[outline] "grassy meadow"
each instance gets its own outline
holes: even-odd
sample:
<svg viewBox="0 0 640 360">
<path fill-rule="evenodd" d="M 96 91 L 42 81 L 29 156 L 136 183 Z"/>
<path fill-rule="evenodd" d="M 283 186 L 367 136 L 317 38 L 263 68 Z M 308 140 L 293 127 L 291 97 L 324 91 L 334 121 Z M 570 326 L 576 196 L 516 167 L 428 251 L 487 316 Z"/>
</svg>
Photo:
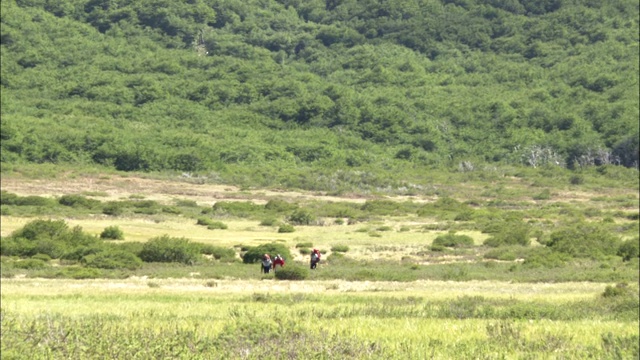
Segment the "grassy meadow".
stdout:
<svg viewBox="0 0 640 360">
<path fill-rule="evenodd" d="M 25 358 L 27 352 L 32 359 L 95 358 L 165 358 L 200 359 L 309 358 L 395 359 L 510 358 L 631 358 L 637 354 L 638 325 L 635 311 L 628 302 L 601 297 L 606 286 L 596 283 L 513 284 L 494 281 L 482 282 L 463 282 L 423 281 L 411 283 L 326 281 L 285 283 L 272 280 L 217 280 L 132 278 L 124 280 L 72 280 L 4 279 L 2 284 L 3 358 Z"/>
<path fill-rule="evenodd" d="M 638 359 L 639 328 L 638 251 L 625 258 L 619 249 L 602 247 L 602 253 L 573 252 L 581 243 L 569 243 L 567 248 L 553 246 L 582 235 L 593 246 L 611 243 L 633 245 L 638 240 L 638 195 L 632 185 L 587 177 L 584 184 L 543 183 L 549 179 L 505 176 L 490 182 L 471 179 L 459 182 L 444 178 L 432 187 L 437 190 L 411 194 L 328 194 L 277 189 L 241 189 L 219 184 L 196 184 L 186 180 L 72 172 L 43 178 L 14 174 L 2 177 L 2 359 Z M 191 263 L 145 261 L 133 269 L 91 266 L 90 260 L 115 249 L 137 249 L 159 237 L 232 250 L 232 257 L 204 257 Z M 291 251 L 285 268 L 307 269 L 309 248 L 316 247 L 324 253 L 319 269 L 307 273 L 304 280 L 278 280 L 273 274 L 262 274 L 258 264 L 243 264 L 243 256 L 252 248 L 274 243 Z M 53 244 L 37 237 L 32 240 L 38 250 L 16 247 L 31 244 L 14 236 L 41 219 L 66 227 L 58 229 L 72 239 L 94 245 L 94 250 L 69 247 L 62 256 L 45 256 Z M 294 224 L 294 232 L 280 232 L 281 223 L 291 222 L 295 214 L 314 215 L 308 224 Z M 117 227 L 124 237 L 119 240 L 98 240 L 106 228 Z M 510 243 L 514 229 L 526 228 L 526 244 Z M 225 224 L 224 228 L 209 228 L 199 223 L 204 219 Z M 269 204 L 296 204 L 285 211 L 269 210 Z M 464 244 L 443 244 L 442 239 L 464 239 Z M 114 204 L 122 207 L 117 215 L 112 214 Z M 507 242 L 491 246 L 491 238 Z M 36 255 L 18 255 L 17 251 L 30 251 Z M 84 257 L 69 257 L 84 251 Z M 455 180 L 467 174 L 453 174 Z"/>
</svg>

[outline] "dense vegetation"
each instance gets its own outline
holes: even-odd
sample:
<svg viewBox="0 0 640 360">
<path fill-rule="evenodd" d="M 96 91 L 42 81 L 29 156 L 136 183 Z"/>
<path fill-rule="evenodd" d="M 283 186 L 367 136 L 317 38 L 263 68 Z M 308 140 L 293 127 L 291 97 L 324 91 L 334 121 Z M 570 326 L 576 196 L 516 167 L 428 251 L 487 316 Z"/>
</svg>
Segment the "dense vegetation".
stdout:
<svg viewBox="0 0 640 360">
<path fill-rule="evenodd" d="M 353 187 L 364 189 L 423 184 L 426 169 L 471 171 L 493 165 L 553 166 L 580 169 L 593 165 L 638 166 L 639 68 L 639 10 L 637 1 L 544 0 L 530 1 L 454 0 L 389 0 L 385 1 L 321 0 L 200 0 L 178 1 L 154 0 L 11 0 L 2 2 L 0 44 L 2 52 L 0 80 L 2 121 L 1 156 L 3 172 L 20 163 L 93 164 L 123 171 L 177 171 L 225 182 L 255 186 L 283 186 L 328 190 Z"/>
</svg>

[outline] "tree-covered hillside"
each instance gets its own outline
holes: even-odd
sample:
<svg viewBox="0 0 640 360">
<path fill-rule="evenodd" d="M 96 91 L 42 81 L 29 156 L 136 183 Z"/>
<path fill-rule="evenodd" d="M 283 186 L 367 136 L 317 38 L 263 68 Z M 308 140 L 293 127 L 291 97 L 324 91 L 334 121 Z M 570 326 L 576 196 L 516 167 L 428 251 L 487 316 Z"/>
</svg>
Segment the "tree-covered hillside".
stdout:
<svg viewBox="0 0 640 360">
<path fill-rule="evenodd" d="M 400 179 L 416 182 L 428 169 L 474 169 L 490 164 L 579 168 L 606 163 L 638 168 L 639 70 L 639 5 L 637 1 L 549 0 L 156 0 L 9 0 L 1 2 L 1 158 L 4 169 L 20 162 L 98 164 L 124 171 L 178 171 L 215 174 L 223 181 L 262 185 L 277 185 L 328 189 L 337 181 L 381 186 Z"/>
</svg>

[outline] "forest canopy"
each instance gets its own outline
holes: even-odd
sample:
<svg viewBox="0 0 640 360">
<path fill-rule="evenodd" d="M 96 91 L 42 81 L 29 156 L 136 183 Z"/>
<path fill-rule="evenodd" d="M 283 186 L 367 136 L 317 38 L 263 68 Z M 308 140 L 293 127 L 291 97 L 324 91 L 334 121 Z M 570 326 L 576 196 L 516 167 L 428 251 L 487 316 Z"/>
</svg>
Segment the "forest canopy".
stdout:
<svg viewBox="0 0 640 360">
<path fill-rule="evenodd" d="M 333 181 L 374 182 L 389 175 L 411 177 L 427 169 L 470 169 L 487 163 L 537 167 L 556 166 L 571 169 L 607 164 L 638 168 L 639 70 L 639 5 L 637 1 L 549 0 L 526 1 L 464 0 L 242 0 L 10 0 L 1 2 L 1 164 L 32 163 L 95 164 L 123 171 L 166 171 L 218 173 L 228 181 L 248 181 L 259 185 L 300 184 L 295 177 L 306 177 L 306 187 L 315 187 L 306 174 L 313 173 L 323 185 Z"/>
</svg>

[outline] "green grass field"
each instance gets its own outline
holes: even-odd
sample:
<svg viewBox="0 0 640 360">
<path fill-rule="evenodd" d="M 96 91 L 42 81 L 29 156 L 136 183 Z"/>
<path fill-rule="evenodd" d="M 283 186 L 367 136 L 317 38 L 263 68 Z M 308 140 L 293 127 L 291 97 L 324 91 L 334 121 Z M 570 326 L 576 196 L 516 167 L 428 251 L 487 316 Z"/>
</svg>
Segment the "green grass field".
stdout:
<svg viewBox="0 0 640 360">
<path fill-rule="evenodd" d="M 208 281 L 189 279 L 135 279 L 122 280 L 73 280 L 5 279 L 2 284 L 2 341 L 3 359 L 126 358 L 236 359 L 279 358 L 423 359 L 562 358 L 578 359 L 597 358 L 632 358 L 638 354 L 638 332 L 637 309 L 629 308 L 629 300 L 603 298 L 604 283 L 514 284 L 499 282 L 462 282 L 422 281 L 413 283 L 324 281 L 296 282 L 224 280 Z"/>
<path fill-rule="evenodd" d="M 70 229 L 78 227 L 92 238 L 108 227 L 118 227 L 124 234 L 124 240 L 108 241 L 114 244 L 142 242 L 165 235 L 234 250 L 236 258 L 220 260 L 207 259 L 191 264 L 147 262 L 133 270 L 83 267 L 82 263 L 59 259 L 44 260 L 2 255 L 1 320 L 2 359 L 500 359 L 633 359 L 639 356 L 638 256 L 626 260 L 614 254 L 568 258 L 544 251 L 546 238 L 574 223 L 593 224 L 622 240 L 636 239 L 638 194 L 629 187 L 591 185 L 578 188 L 555 187 L 549 200 L 531 200 L 541 190 L 519 179 L 503 178 L 493 185 L 469 183 L 447 187 L 459 199 L 434 208 L 438 198 L 431 195 L 404 197 L 342 197 L 290 191 L 245 190 L 219 185 L 197 185 L 145 178 L 90 175 L 48 180 L 32 180 L 9 176 L 2 179 L 2 189 L 26 198 L 36 196 L 58 199 L 65 194 L 82 194 L 98 201 L 152 201 L 155 208 L 169 207 L 170 212 L 108 216 L 98 207 L 91 209 L 49 203 L 45 206 L 3 205 L 0 231 L 4 241 L 35 219 L 63 220 Z M 264 214 L 257 212 L 242 216 L 210 212 L 216 201 L 248 201 L 263 205 L 272 199 L 284 199 L 319 214 L 312 225 L 295 225 L 294 233 L 278 233 L 278 225 L 262 226 Z M 261 274 L 257 264 L 242 264 L 243 248 L 276 242 L 287 247 L 292 255 L 286 266 L 308 267 L 308 244 L 325 252 L 320 267 L 302 281 L 276 280 L 272 274 Z M 526 224 L 531 228 L 530 245 L 485 246 L 485 241 L 496 234 L 486 229 L 510 230 L 508 224 Z M 437 237 L 453 233 L 469 238 L 468 246 L 433 248 Z M 224 223 L 228 228 L 212 230 L 196 223 L 201 216 Z M 337 210 L 358 214 L 340 223 L 335 216 L 321 215 Z M 403 203 L 398 215 L 389 203 L 366 202 L 372 199 Z M 472 219 L 453 220 L 471 208 Z M 286 214 L 279 214 L 278 221 L 286 220 Z"/>
</svg>

